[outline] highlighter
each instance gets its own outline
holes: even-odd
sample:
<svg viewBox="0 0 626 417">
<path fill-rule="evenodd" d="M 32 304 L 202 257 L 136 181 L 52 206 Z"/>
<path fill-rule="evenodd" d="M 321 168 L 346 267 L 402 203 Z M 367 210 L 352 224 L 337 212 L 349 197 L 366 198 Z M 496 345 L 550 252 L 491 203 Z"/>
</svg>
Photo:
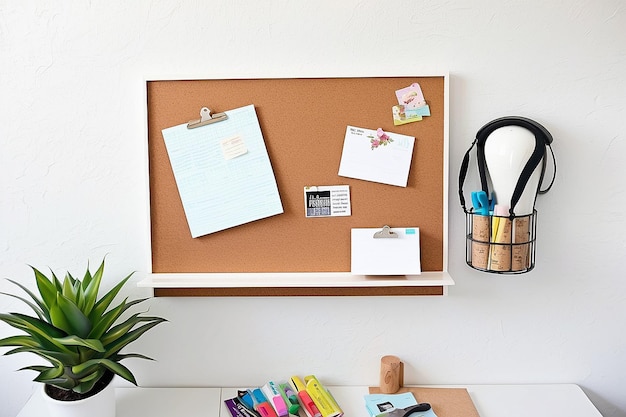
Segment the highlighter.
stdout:
<svg viewBox="0 0 626 417">
<path fill-rule="evenodd" d="M 284 396 L 285 401 L 288 407 L 289 414 L 296 415 L 300 408 L 300 404 L 299 404 L 297 395 L 293 391 L 289 384 L 285 383 L 279 384 L 279 388 L 281 392 Z"/>
<path fill-rule="evenodd" d="M 286 403 L 278 389 L 277 385 L 273 381 L 269 381 L 268 383 L 261 388 L 262 392 L 269 401 L 273 407 L 279 417 L 286 417 L 289 412 Z"/>
<path fill-rule="evenodd" d="M 278 417 L 274 409 L 271 405 L 267 400 L 260 389 L 257 388 L 252 391 L 248 390 L 252 399 L 254 405 L 254 409 L 263 417 Z"/>
<path fill-rule="evenodd" d="M 298 376 L 294 376 L 290 379 L 297 393 L 298 397 L 304 409 L 309 413 L 311 417 L 320 417 L 323 415 L 321 413 L 310 396 L 307 392 L 304 384 Z"/>
</svg>

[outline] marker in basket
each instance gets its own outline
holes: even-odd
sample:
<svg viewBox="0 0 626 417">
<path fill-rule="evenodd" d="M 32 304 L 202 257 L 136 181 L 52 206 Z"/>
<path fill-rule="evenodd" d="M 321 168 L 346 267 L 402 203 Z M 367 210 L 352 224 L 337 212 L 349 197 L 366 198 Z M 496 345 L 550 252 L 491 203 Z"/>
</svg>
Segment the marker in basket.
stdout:
<svg viewBox="0 0 626 417">
<path fill-rule="evenodd" d="M 492 223 L 492 240 L 490 260 L 490 269 L 494 271 L 511 271 L 511 244 L 512 224 L 509 215 L 509 207 L 505 205 L 496 205 L 494 208 L 494 215 Z"/>
</svg>

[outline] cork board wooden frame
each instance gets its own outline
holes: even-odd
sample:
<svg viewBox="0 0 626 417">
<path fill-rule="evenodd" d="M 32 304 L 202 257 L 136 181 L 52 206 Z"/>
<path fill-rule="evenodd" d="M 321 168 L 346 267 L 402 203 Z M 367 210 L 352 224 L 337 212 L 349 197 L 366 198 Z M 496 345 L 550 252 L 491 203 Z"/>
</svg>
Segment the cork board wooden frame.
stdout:
<svg viewBox="0 0 626 417">
<path fill-rule="evenodd" d="M 443 286 L 430 283 L 428 273 L 447 271 L 447 76 L 420 76 L 347 78 L 283 78 L 249 79 L 161 80 L 146 82 L 148 161 L 149 169 L 152 278 L 143 284 L 155 287 L 155 295 L 372 295 L 443 294 Z M 207 105 L 216 113 L 250 104 L 255 107 L 277 182 L 285 213 L 197 238 L 191 237 L 160 130 L 198 118 L 199 109 Z M 415 280 L 398 277 L 378 281 L 375 277 L 362 277 L 366 284 L 341 281 L 336 287 L 332 274 L 338 273 L 343 277 L 350 272 L 350 229 L 356 227 L 381 227 L 386 224 L 395 227 L 416 226 L 420 228 L 422 270 L 426 272 L 425 283 L 415 284 Z M 417 137 L 407 187 L 398 187 L 337 176 L 346 128 L 348 125 L 388 131 Z M 349 217 L 305 218 L 303 187 L 312 185 L 350 185 L 352 213 Z M 432 114 L 419 122 L 394 127 L 391 109 L 397 102 L 394 91 L 419 82 Z M 216 285 L 196 280 L 202 274 L 218 275 L 220 282 Z M 236 278 L 251 273 L 256 275 L 250 283 L 238 284 Z M 182 283 L 192 274 L 195 284 L 176 285 L 176 278 Z M 302 274 L 322 274 L 326 279 L 304 278 Z M 165 285 L 154 284 L 160 275 L 169 277 Z M 274 276 L 280 276 L 279 282 L 271 283 Z"/>
</svg>

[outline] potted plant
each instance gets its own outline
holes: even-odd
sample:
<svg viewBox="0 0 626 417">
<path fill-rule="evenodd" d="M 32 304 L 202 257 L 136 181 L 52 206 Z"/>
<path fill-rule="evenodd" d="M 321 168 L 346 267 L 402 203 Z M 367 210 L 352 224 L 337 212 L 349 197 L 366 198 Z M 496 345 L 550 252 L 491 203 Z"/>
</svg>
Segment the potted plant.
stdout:
<svg viewBox="0 0 626 417">
<path fill-rule="evenodd" d="M 38 294 L 31 291 L 25 286 L 13 280 L 8 280 L 22 289 L 33 301 L 13 294 L 2 293 L 20 299 L 34 311 L 34 315 L 15 313 L 0 314 L 0 320 L 25 333 L 0 339 L 0 347 L 14 347 L 4 355 L 26 352 L 34 354 L 48 362 L 50 366 L 34 365 L 19 369 L 39 372 L 33 380 L 41 383 L 46 401 L 69 408 L 58 414 L 63 416 L 80 415 L 93 417 L 115 415 L 115 400 L 112 379 L 116 375 L 137 385 L 134 375 L 128 368 L 120 363 L 123 359 L 130 358 L 152 359 L 137 353 L 119 353 L 122 349 L 152 328 L 166 320 L 160 317 L 148 316 L 138 313 L 122 316 L 129 308 L 146 300 L 140 299 L 128 301 L 128 297 L 118 304 L 111 306 L 114 299 L 133 273 L 122 280 L 103 296 L 98 298 L 105 265 L 104 259 L 96 272 L 92 276 L 88 266 L 83 278 L 79 280 L 67 272 L 63 280 L 58 279 L 53 271 L 49 278 L 33 267 Z M 95 405 L 92 411 L 78 410 L 99 398 L 104 404 Z"/>
</svg>

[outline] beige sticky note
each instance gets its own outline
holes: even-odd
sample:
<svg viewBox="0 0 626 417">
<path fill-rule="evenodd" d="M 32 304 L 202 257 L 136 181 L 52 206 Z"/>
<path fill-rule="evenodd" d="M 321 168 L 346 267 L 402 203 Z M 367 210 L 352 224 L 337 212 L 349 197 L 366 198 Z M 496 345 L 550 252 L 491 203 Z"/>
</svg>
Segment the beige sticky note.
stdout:
<svg viewBox="0 0 626 417">
<path fill-rule="evenodd" d="M 228 138 L 221 140 L 221 148 L 225 159 L 229 160 L 245 154 L 248 152 L 247 148 L 243 140 L 240 136 L 236 136 Z"/>
</svg>

